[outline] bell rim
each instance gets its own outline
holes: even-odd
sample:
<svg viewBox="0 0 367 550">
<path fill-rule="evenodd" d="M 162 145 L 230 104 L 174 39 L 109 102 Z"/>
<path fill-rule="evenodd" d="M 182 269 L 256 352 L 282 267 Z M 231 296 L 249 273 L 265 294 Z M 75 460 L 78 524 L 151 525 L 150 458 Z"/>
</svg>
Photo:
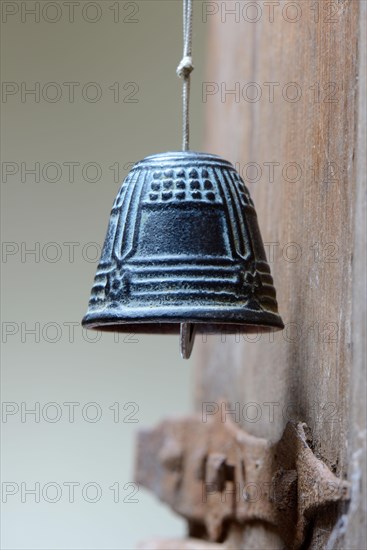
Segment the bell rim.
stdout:
<svg viewBox="0 0 367 550">
<path fill-rule="evenodd" d="M 222 327 L 222 329 L 242 330 L 244 332 L 262 332 L 279 331 L 284 329 L 284 324 L 279 314 L 261 310 L 257 311 L 253 310 L 244 311 L 244 308 L 236 307 L 228 308 L 198 308 L 198 311 L 189 311 L 184 307 L 180 308 L 176 307 L 169 308 L 159 308 L 153 313 L 151 308 L 130 308 L 126 310 L 111 310 L 100 312 L 87 313 L 82 320 L 83 328 L 105 331 L 111 331 L 113 326 L 117 332 L 128 332 L 132 330 L 139 332 L 139 326 L 145 328 L 141 332 L 153 333 L 162 331 L 160 326 L 155 332 L 153 325 L 166 325 L 168 332 L 176 334 L 181 323 L 191 323 L 197 325 L 205 332 L 205 327 Z"/>
</svg>

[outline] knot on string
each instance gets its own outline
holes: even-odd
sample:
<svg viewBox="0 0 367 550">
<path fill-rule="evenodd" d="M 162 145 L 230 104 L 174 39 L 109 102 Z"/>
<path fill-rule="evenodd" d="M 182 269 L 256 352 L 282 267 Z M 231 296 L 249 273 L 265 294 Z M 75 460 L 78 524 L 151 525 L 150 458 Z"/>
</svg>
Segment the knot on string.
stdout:
<svg viewBox="0 0 367 550">
<path fill-rule="evenodd" d="M 191 56 L 184 56 L 180 62 L 176 70 L 177 76 L 184 79 L 188 79 L 191 73 L 194 69 Z"/>
</svg>

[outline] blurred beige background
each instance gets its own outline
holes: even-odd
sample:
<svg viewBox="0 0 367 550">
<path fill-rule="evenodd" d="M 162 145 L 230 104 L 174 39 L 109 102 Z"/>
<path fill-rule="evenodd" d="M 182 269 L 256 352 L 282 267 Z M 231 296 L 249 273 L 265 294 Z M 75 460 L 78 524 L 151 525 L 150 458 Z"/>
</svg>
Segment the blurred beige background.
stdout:
<svg viewBox="0 0 367 550">
<path fill-rule="evenodd" d="M 192 369 L 196 351 L 189 362 L 180 360 L 177 337 L 132 337 L 115 343 L 113 334 L 105 334 L 92 343 L 97 334 L 83 332 L 79 323 L 85 312 L 111 205 L 130 163 L 156 152 L 181 148 L 181 84 L 174 72 L 182 51 L 182 3 L 178 0 L 59 2 L 2 2 L 2 266 L 3 282 L 2 303 L 2 544 L 3 549 L 102 549 L 133 548 L 137 541 L 154 535 L 177 536 L 184 534 L 184 523 L 143 490 L 133 495 L 134 440 L 137 429 L 153 425 L 166 416 L 186 414 L 191 409 Z M 201 100 L 201 88 L 204 72 L 206 24 L 201 21 L 202 1 L 195 1 L 191 149 L 202 149 L 203 107 Z"/>
</svg>

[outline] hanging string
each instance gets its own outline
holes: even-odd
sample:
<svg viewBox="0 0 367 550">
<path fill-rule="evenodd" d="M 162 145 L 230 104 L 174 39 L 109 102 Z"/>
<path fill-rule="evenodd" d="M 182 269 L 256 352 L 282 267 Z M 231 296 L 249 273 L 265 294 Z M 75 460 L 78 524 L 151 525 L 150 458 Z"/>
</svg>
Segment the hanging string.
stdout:
<svg viewBox="0 0 367 550">
<path fill-rule="evenodd" d="M 182 149 L 185 151 L 189 150 L 189 135 L 190 131 L 189 120 L 190 81 L 190 75 L 194 68 L 192 62 L 192 30 L 193 8 L 192 0 L 183 0 L 183 57 L 177 68 L 177 76 L 183 79 L 183 91 L 182 95 L 183 101 L 183 134 Z"/>
</svg>

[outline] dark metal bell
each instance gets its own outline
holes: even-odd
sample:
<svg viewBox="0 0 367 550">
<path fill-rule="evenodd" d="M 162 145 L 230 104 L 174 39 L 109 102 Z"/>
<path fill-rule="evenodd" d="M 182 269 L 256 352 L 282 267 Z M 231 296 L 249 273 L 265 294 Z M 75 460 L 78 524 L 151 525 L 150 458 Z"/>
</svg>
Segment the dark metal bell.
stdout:
<svg viewBox="0 0 367 550">
<path fill-rule="evenodd" d="M 151 333 L 179 333 L 181 328 L 181 352 L 187 358 L 190 354 L 196 329 L 205 332 L 254 332 L 282 329 L 284 325 L 278 313 L 275 290 L 258 225 L 256 212 L 248 190 L 232 164 L 214 155 L 189 151 L 158 154 L 150 156 L 135 164 L 122 184 L 112 209 L 106 239 L 91 294 L 88 311 L 82 322 L 84 327 L 113 331 Z"/>
</svg>

